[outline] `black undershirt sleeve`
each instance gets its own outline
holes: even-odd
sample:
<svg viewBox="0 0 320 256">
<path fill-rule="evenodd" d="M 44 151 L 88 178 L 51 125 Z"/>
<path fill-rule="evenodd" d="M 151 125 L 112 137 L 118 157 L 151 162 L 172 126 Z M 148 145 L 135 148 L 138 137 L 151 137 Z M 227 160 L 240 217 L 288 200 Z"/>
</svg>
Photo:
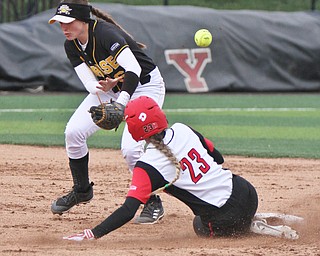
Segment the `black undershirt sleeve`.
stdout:
<svg viewBox="0 0 320 256">
<path fill-rule="evenodd" d="M 95 238 L 99 238 L 122 226 L 131 220 L 135 215 L 141 203 L 138 199 L 131 197 L 127 197 L 123 205 L 115 211 L 108 217 L 102 222 L 94 228 L 92 229 L 93 235 L 94 233 Z"/>
<path fill-rule="evenodd" d="M 214 149 L 211 153 L 210 151 L 209 153 L 214 159 L 216 163 L 220 164 L 224 163 L 224 159 L 220 152 L 215 148 Z"/>
<path fill-rule="evenodd" d="M 204 137 L 197 131 L 190 127 L 190 128 L 199 138 L 201 142 L 205 147 L 206 148 L 209 155 L 213 157 L 216 163 L 220 164 L 224 163 L 224 159 L 221 153 L 214 147 L 213 151 L 210 151 L 207 146 L 204 145 L 206 145 Z"/>
<path fill-rule="evenodd" d="M 127 91 L 130 96 L 130 98 L 136 89 L 138 85 L 140 79 L 134 72 L 128 71 L 129 72 L 125 72 L 124 79 L 121 89 L 121 91 Z"/>
</svg>

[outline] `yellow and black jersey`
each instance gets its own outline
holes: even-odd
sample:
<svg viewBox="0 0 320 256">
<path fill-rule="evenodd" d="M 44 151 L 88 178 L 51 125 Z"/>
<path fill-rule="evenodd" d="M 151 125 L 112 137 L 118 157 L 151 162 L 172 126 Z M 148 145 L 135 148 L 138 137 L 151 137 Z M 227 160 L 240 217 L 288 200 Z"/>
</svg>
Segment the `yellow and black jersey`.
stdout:
<svg viewBox="0 0 320 256">
<path fill-rule="evenodd" d="M 116 78 L 123 75 L 125 71 L 116 61 L 117 57 L 125 48 L 129 47 L 142 69 L 141 73 L 141 77 L 143 77 L 150 73 L 156 66 L 153 62 L 138 45 L 134 39 L 113 24 L 100 20 L 92 20 L 89 24 L 89 39 L 85 50 L 83 50 L 77 39 L 73 40 L 66 40 L 64 45 L 67 56 L 74 68 L 75 67 L 85 62 L 99 80 L 104 79 L 107 77 Z"/>
</svg>

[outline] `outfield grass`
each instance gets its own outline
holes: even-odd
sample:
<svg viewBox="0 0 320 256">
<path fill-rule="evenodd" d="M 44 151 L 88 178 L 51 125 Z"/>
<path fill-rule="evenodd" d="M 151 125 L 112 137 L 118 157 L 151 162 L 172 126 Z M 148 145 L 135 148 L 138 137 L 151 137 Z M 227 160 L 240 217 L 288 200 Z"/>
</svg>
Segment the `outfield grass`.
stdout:
<svg viewBox="0 0 320 256">
<path fill-rule="evenodd" d="M 168 94 L 164 106 L 170 124 L 177 122 L 184 122 L 214 141 L 217 147 L 226 155 L 235 155 L 269 157 L 289 157 L 320 158 L 320 106 L 319 95 L 315 94 Z M 0 144 L 25 144 L 49 146 L 56 145 L 60 146 L 64 145 L 64 127 L 75 109 L 85 96 L 85 94 L 63 94 L 59 95 L 13 95 L 1 96 L 0 115 Z M 88 143 L 91 147 L 106 148 L 119 148 L 123 123 L 117 132 L 113 131 L 99 131 L 90 138 Z"/>
</svg>

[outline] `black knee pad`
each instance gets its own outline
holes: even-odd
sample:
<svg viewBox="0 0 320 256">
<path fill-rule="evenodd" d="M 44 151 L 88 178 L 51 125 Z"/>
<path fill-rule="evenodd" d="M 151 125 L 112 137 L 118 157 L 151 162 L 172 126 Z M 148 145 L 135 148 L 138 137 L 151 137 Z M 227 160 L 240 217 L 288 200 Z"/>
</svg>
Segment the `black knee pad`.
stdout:
<svg viewBox="0 0 320 256">
<path fill-rule="evenodd" d="M 195 216 L 193 220 L 193 228 L 195 232 L 198 235 L 196 236 L 203 237 L 210 237 L 210 232 L 209 228 L 204 225 L 203 224 L 201 219 L 200 216 Z"/>
</svg>

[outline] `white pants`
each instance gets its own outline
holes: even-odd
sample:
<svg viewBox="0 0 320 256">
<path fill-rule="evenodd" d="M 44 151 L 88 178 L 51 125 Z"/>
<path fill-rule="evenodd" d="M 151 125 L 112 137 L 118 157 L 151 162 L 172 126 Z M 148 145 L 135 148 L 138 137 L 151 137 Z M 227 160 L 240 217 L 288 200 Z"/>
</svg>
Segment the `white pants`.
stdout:
<svg viewBox="0 0 320 256">
<path fill-rule="evenodd" d="M 98 97 L 90 93 L 82 102 L 71 117 L 67 124 L 65 131 L 65 135 L 66 149 L 68 157 L 72 159 L 78 159 L 83 157 L 88 153 L 87 138 L 100 129 L 92 120 L 91 115 L 88 111 L 91 106 L 96 106 L 100 104 Z M 150 82 L 143 85 L 139 84 L 131 98 L 134 99 L 140 96 L 148 96 L 152 98 L 162 107 L 164 102 L 165 92 L 165 88 L 163 79 L 157 67 L 156 69 L 150 73 L 151 77 Z M 132 137 L 128 130 L 126 123 L 125 125 L 121 142 L 121 148 L 122 154 L 126 161 L 130 170 L 132 170 L 136 162 L 143 153 L 144 141 L 136 142 Z M 111 99 L 116 100 L 120 94 L 112 91 L 106 93 L 102 92 L 98 94 L 103 102 L 109 102 Z"/>
</svg>

